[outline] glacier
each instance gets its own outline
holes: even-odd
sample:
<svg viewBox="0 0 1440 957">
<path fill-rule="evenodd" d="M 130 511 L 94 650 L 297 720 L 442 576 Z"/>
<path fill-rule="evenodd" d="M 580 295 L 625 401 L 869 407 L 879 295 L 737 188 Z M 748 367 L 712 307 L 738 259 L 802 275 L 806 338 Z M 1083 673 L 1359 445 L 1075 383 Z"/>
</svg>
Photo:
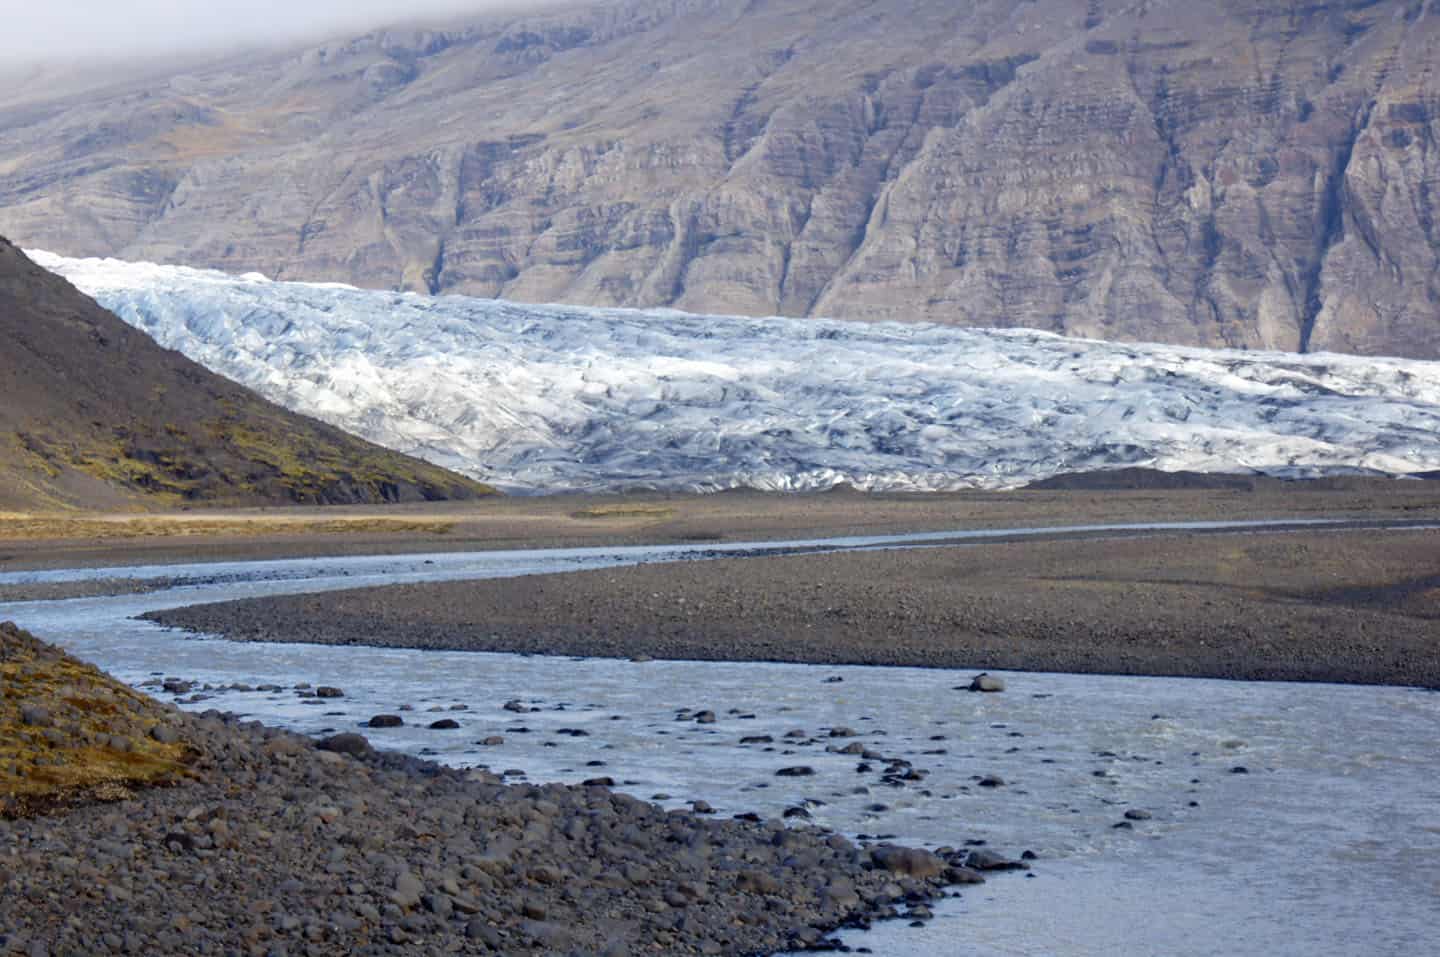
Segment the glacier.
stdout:
<svg viewBox="0 0 1440 957">
<path fill-rule="evenodd" d="M 1440 470 L 1440 363 L 1389 358 L 1226 351 L 1073 339 L 1039 331 L 684 314 L 666 310 L 605 309 L 373 291 L 335 284 L 272 281 L 263 276 L 27 251 L 31 257 L 161 343 L 285 406 L 389 447 L 450 467 L 513 492 L 608 491 L 641 488 L 710 491 L 737 488 L 812 490 L 847 484 L 871 491 L 1017 487 L 1062 473 L 1129 467 L 1303 477 L 1337 473 L 1412 475 Z"/>
</svg>

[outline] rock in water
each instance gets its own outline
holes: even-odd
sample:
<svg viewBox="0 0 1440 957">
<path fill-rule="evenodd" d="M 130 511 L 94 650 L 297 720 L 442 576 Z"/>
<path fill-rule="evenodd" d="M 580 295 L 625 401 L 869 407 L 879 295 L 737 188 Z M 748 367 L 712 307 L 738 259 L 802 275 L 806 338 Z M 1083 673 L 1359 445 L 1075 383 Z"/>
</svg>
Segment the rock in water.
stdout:
<svg viewBox="0 0 1440 957">
<path fill-rule="evenodd" d="M 937 877 L 945 872 L 947 865 L 933 853 L 920 849 L 889 846 L 882 846 L 871 849 L 871 858 L 878 865 L 894 873 L 923 879 Z"/>
<path fill-rule="evenodd" d="M 1001 692 L 1005 691 L 1005 684 L 1003 680 L 987 673 L 981 673 L 972 679 L 968 690 L 975 692 L 985 692 L 990 693 Z"/>
</svg>

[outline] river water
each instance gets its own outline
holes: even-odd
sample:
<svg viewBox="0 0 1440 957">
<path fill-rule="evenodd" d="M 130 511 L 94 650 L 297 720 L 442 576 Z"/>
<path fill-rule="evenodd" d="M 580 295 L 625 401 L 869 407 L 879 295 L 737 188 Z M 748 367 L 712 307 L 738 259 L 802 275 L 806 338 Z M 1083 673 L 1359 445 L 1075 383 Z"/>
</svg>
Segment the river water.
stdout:
<svg viewBox="0 0 1440 957">
<path fill-rule="evenodd" d="M 309 733 L 353 729 L 372 714 L 408 708 L 405 728 L 365 731 L 374 743 L 464 765 L 485 765 L 516 780 L 574 782 L 605 774 L 630 793 L 674 807 L 701 798 L 724 814 L 752 811 L 771 817 L 804 806 L 816 823 L 844 832 L 936 846 L 976 840 L 1012 856 L 1031 849 L 1038 857 L 1028 874 L 1002 875 L 943 904 L 923 929 L 892 922 L 846 941 L 889 955 L 1412 954 L 1428 952 L 1440 915 L 1440 695 L 1417 689 L 1029 673 L 1003 675 L 1009 688 L 999 695 L 963 692 L 973 672 L 924 669 L 590 659 L 228 642 L 171 632 L 130 617 L 145 611 L 229 598 L 400 582 L 511 576 L 790 548 L 870 548 L 972 541 L 1037 530 L 1002 530 L 755 545 L 548 550 L 0 573 L 0 584 L 141 576 L 179 582 L 149 594 L 0 605 L 0 614 L 135 684 L 166 675 L 215 684 L 284 684 L 285 692 L 226 691 L 184 707 L 232 710 Z M 890 759 L 904 759 L 924 777 L 895 786 L 883 779 Z M 341 686 L 343 699 L 304 698 L 290 689 L 299 682 Z M 855 741 L 885 757 L 868 761 L 836 751 Z M 427 729 L 440 716 L 459 720 L 460 730 Z M 780 768 L 810 767 L 807 777 L 776 776 Z M 1117 829 L 1128 809 L 1150 815 Z M 702 708 L 716 713 L 713 725 L 692 720 Z"/>
</svg>

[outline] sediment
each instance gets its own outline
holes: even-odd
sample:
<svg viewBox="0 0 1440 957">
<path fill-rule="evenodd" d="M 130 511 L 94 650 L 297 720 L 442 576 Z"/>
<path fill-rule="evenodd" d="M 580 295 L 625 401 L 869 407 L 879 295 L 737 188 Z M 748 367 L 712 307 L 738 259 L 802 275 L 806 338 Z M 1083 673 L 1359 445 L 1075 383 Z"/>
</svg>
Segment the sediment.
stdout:
<svg viewBox="0 0 1440 957">
<path fill-rule="evenodd" d="M 600 786 L 506 785 L 488 772 L 450 768 L 373 748 L 355 733 L 317 741 L 215 712 L 188 714 L 143 697 L 8 624 L 0 626 L 0 660 L 26 670 L 29 683 L 6 679 L 6 713 L 43 714 L 43 726 L 16 720 L 5 734 L 35 744 L 24 768 L 13 760 L 5 770 L 33 778 L 38 769 L 72 767 L 128 740 L 176 749 L 170 774 L 116 781 L 107 793 L 59 788 L 52 803 L 9 803 L 0 823 L 0 952 L 178 954 L 240 953 L 371 954 L 501 953 L 512 954 L 755 954 L 826 946 L 829 931 L 887 917 L 917 915 L 950 884 L 980 880 L 963 851 L 861 847 L 820 829 L 768 821 L 720 820 L 661 808 Z M 112 720 L 74 697 L 75 676 L 45 682 L 57 669 L 83 672 L 89 691 L 135 702 Z"/>
<path fill-rule="evenodd" d="M 146 616 L 168 625 L 243 640 L 572 655 L 912 666 L 1440 686 L 1440 531 L 1409 530 L 1196 534 L 1062 541 L 1019 541 L 959 547 L 681 562 L 512 579 L 413 585 L 237 601 L 165 611 Z"/>
</svg>

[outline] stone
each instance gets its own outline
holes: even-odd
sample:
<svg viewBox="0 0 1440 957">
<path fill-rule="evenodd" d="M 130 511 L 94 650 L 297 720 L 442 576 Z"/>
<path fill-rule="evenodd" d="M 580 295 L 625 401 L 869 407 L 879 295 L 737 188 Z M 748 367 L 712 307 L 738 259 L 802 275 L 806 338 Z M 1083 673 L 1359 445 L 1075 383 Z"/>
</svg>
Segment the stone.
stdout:
<svg viewBox="0 0 1440 957">
<path fill-rule="evenodd" d="M 781 887 L 780 882 L 770 874 L 756 870 L 746 870 L 740 872 L 735 879 L 735 889 L 743 893 L 762 894 L 780 894 Z"/>
<path fill-rule="evenodd" d="M 971 851 L 966 858 L 964 866 L 977 871 L 998 871 L 1028 869 L 1028 864 L 1021 861 L 1012 860 L 987 849 L 980 848 Z"/>
<path fill-rule="evenodd" d="M 808 766 L 791 766 L 782 768 L 776 771 L 776 776 L 785 777 L 792 777 L 811 776 L 815 773 L 813 768 Z"/>
<path fill-rule="evenodd" d="M 398 906 L 406 909 L 415 908 L 421 901 L 422 897 L 425 893 L 425 887 L 423 883 L 416 875 L 409 871 L 403 871 L 395 876 L 391 898 Z"/>
<path fill-rule="evenodd" d="M 339 698 L 344 697 L 344 693 L 340 688 L 329 686 L 320 686 L 315 688 L 315 695 L 320 698 Z"/>
<path fill-rule="evenodd" d="M 952 866 L 946 870 L 946 879 L 955 884 L 980 884 L 985 883 L 985 877 L 978 870 L 964 866 Z"/>
<path fill-rule="evenodd" d="M 484 920 L 478 918 L 467 922 L 464 935 L 471 940 L 478 940 L 491 949 L 497 950 L 501 947 L 502 939 L 497 929 Z"/>
<path fill-rule="evenodd" d="M 167 725 L 157 724 L 149 732 L 151 738 L 156 741 L 162 744 L 173 744 L 179 741 L 179 732 Z"/>
<path fill-rule="evenodd" d="M 371 728 L 388 728 L 401 727 L 405 724 L 402 716 L 391 714 L 379 714 L 371 717 L 366 725 Z"/>
<path fill-rule="evenodd" d="M 428 728 L 432 730 L 453 730 L 461 728 L 460 723 L 453 719 L 446 718 L 429 723 Z"/>
<path fill-rule="evenodd" d="M 36 727 L 47 727 L 51 725 L 53 719 L 49 711 L 44 707 L 33 704 L 24 704 L 21 708 L 21 720 L 24 725 Z"/>
<path fill-rule="evenodd" d="M 342 733 L 327 737 L 318 742 L 316 746 L 321 751 L 339 754 L 345 754 L 358 757 L 371 753 L 373 749 L 365 737 L 356 733 Z"/>
<path fill-rule="evenodd" d="M 879 866 L 893 873 L 919 879 L 939 878 L 947 869 L 946 863 L 933 853 L 921 849 L 883 845 L 870 849 L 871 858 Z"/>
<path fill-rule="evenodd" d="M 559 868 L 548 865 L 541 865 L 530 869 L 528 875 L 531 880 L 543 884 L 561 884 L 564 880 L 564 874 Z"/>
<path fill-rule="evenodd" d="M 450 917 L 454 910 L 453 900 L 446 894 L 438 893 L 424 895 L 421 900 L 428 911 L 443 919 Z"/>
</svg>

